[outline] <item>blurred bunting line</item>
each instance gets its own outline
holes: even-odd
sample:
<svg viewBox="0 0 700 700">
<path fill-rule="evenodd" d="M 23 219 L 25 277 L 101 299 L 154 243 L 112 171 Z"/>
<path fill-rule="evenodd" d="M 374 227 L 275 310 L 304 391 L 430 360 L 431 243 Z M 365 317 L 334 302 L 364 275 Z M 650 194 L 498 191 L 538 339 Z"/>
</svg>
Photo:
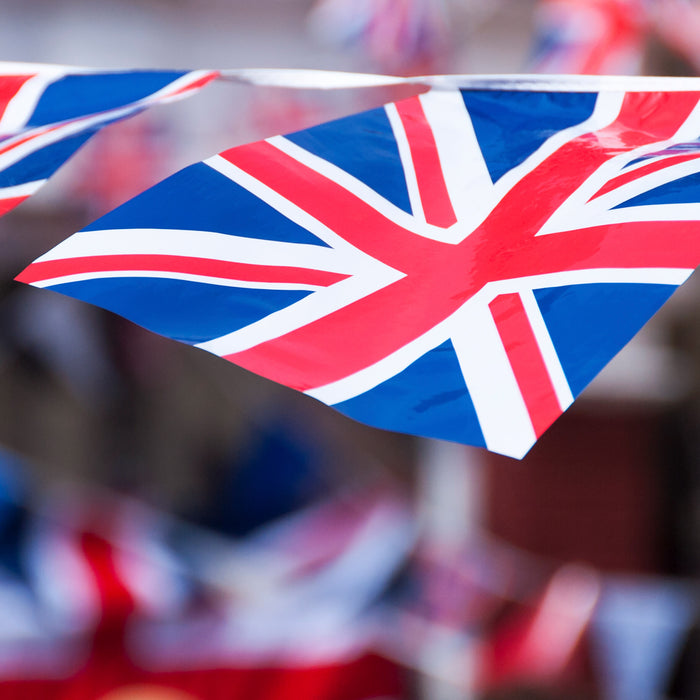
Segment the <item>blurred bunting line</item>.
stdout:
<svg viewBox="0 0 700 700">
<path fill-rule="evenodd" d="M 158 333 L 198 347 L 315 398 L 360 421 L 382 428 L 480 446 L 519 459 L 700 263 L 700 140 L 700 80 L 694 79 L 510 76 L 429 76 L 409 80 L 434 87 L 427 93 L 281 137 L 233 148 L 183 170 L 111 212 L 36 260 L 17 279 L 104 307 Z M 298 86 L 357 87 L 367 76 L 271 71 L 222 71 L 227 78 Z"/>
<path fill-rule="evenodd" d="M 156 681 L 179 667 L 184 679 L 214 682 L 220 669 L 311 669 L 350 661 L 358 651 L 376 653 L 469 690 L 485 690 L 524 680 L 547 685 L 564 676 L 585 642 L 599 643 L 598 676 L 613 698 L 658 697 L 680 655 L 687 632 L 696 621 L 700 597 L 696 581 L 660 576 L 615 576 L 580 565 L 551 561 L 490 538 L 473 539 L 447 553 L 430 547 L 416 530 L 415 513 L 387 484 L 378 490 L 364 487 L 329 498 L 242 539 L 218 538 L 137 502 L 92 489 L 66 487 L 60 499 L 55 492 L 42 500 L 31 488 L 11 498 L 12 504 L 27 509 L 26 530 L 14 532 L 34 573 L 24 580 L 0 564 L 0 601 L 5 623 L 0 632 L 0 689 L 13 688 L 13 677 L 26 692 L 43 677 L 65 691 L 80 679 L 71 675 L 80 665 L 79 642 L 99 632 L 112 646 L 96 648 L 91 668 L 101 653 L 117 659 L 123 643 L 146 678 Z M 133 668 L 123 677 L 102 679 L 110 686 L 129 682 Z M 386 591 L 392 577 L 401 571 L 405 585 Z M 445 641 L 438 656 L 430 651 L 437 636 Z M 51 646 L 49 657 L 38 657 L 43 645 Z M 122 638 L 128 618 L 130 634 Z"/>
<path fill-rule="evenodd" d="M 40 189 L 51 175 L 99 130 L 113 122 L 133 116 L 151 106 L 177 100 L 193 94 L 217 78 L 262 86 L 271 85 L 290 87 L 340 88 L 382 86 L 398 84 L 405 81 L 389 76 L 358 75 L 317 71 L 283 71 L 264 69 L 168 71 L 162 70 L 103 70 L 85 67 L 8 62 L 0 62 L 0 216 L 10 211 Z"/>
<path fill-rule="evenodd" d="M 0 62 L 0 216 L 10 211 L 40 189 L 50 176 L 99 130 L 113 122 L 132 116 L 151 106 L 177 100 L 193 94 L 215 79 L 260 86 L 296 89 L 346 89 L 413 85 L 417 88 L 470 86 L 498 90 L 499 81 L 512 82 L 508 76 L 431 76 L 405 77 L 333 71 L 293 69 L 261 69 L 249 68 L 218 70 L 167 71 L 163 70 L 104 70 L 86 67 L 10 62 Z M 528 83 L 539 82 L 537 76 L 524 76 L 517 82 L 524 89 Z M 685 89 L 676 82 L 677 88 L 668 83 L 666 89 Z M 558 90 L 553 79 L 549 87 Z"/>
<path fill-rule="evenodd" d="M 539 0 L 535 14 L 536 35 L 533 55 L 530 62 L 532 70 L 543 73 L 636 74 L 643 69 L 650 39 L 657 41 L 684 59 L 696 70 L 700 67 L 700 51 L 697 40 L 700 29 L 700 4 L 694 0 Z"/>
</svg>

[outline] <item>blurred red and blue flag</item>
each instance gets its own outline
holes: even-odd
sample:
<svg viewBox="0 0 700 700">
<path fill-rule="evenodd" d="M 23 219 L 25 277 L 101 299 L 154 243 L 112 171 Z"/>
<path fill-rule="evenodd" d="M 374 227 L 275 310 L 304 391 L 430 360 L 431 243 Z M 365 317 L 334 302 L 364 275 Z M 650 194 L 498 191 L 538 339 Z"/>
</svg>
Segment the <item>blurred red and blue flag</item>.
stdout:
<svg viewBox="0 0 700 700">
<path fill-rule="evenodd" d="M 656 3 L 645 0 L 539 0 L 535 16 L 536 39 L 531 63 L 533 71 L 544 73 L 571 74 L 638 74 L 642 66 L 649 24 L 648 9 Z"/>
<path fill-rule="evenodd" d="M 0 63 L 0 215 L 4 214 L 35 193 L 56 170 L 95 133 L 108 124 L 135 114 L 152 105 L 177 99 L 197 90 L 219 76 L 218 72 L 209 70 L 187 71 L 107 71 L 39 64 Z"/>
<path fill-rule="evenodd" d="M 520 458 L 700 263 L 700 94 L 671 79 L 633 83 L 634 79 L 529 78 L 482 80 L 478 88 L 462 89 L 457 77 L 424 94 L 295 133 L 231 149 L 185 169 L 88 226 L 35 261 L 17 279 L 102 306 L 156 332 L 203 349 L 327 403 L 348 416 L 377 427 L 482 446 L 500 453 Z"/>
</svg>

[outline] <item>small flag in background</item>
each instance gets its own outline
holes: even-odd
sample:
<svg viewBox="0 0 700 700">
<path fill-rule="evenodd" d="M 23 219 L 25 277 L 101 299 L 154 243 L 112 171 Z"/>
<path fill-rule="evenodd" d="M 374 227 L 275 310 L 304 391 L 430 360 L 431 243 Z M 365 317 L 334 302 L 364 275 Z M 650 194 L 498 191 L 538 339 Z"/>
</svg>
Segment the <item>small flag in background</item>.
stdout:
<svg viewBox="0 0 700 700">
<path fill-rule="evenodd" d="M 535 72 L 574 74 L 635 74 L 640 71 L 645 49 L 646 34 L 648 30 L 647 3 L 643 0 L 540 0 L 536 13 L 536 41 L 532 68 Z"/>
<path fill-rule="evenodd" d="M 476 445 L 520 458 L 700 263 L 700 92 L 686 91 L 687 82 L 528 77 L 481 82 L 478 89 L 460 89 L 459 77 L 425 94 L 296 133 L 234 148 L 183 170 L 87 227 L 35 261 L 17 279 L 102 306 L 158 333 L 201 348 L 318 399 L 355 419 L 382 428 Z"/>
<path fill-rule="evenodd" d="M 449 23 L 446 3 L 442 0 L 318 0 L 308 15 L 311 31 L 330 44 L 355 46 L 361 51 L 363 58 L 367 58 L 381 70 L 403 74 L 437 72 L 439 65 L 445 63 L 450 50 Z"/>
<path fill-rule="evenodd" d="M 53 65 L 6 63 L 0 62 L 0 215 L 5 214 L 37 191 L 52 174 L 99 129 L 110 123 L 135 114 L 152 105 L 181 98 L 199 89 L 218 76 L 218 71 L 100 71 L 84 68 L 71 68 Z"/>
</svg>

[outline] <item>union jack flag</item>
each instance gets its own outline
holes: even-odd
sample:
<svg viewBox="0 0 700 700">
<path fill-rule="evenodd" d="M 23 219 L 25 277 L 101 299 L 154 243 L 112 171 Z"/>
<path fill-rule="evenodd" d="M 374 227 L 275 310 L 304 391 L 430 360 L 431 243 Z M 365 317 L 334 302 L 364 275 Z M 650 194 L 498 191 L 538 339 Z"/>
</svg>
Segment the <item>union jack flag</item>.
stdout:
<svg viewBox="0 0 700 700">
<path fill-rule="evenodd" d="M 218 71 L 105 71 L 40 64 L 0 63 L 0 216 L 8 212 L 38 190 L 53 173 L 98 130 L 110 123 L 137 113 L 151 105 L 183 97 L 202 87 L 218 76 Z"/>
<path fill-rule="evenodd" d="M 381 428 L 472 444 L 519 458 L 693 271 L 700 259 L 700 91 L 619 91 L 613 81 L 598 81 L 598 92 L 580 85 L 567 93 L 567 80 L 529 89 L 454 89 L 440 89 L 282 137 L 233 148 L 183 170 L 75 234 L 32 263 L 17 279 L 102 306 L 161 334 L 198 347 L 325 402 L 350 417 Z"/>
</svg>

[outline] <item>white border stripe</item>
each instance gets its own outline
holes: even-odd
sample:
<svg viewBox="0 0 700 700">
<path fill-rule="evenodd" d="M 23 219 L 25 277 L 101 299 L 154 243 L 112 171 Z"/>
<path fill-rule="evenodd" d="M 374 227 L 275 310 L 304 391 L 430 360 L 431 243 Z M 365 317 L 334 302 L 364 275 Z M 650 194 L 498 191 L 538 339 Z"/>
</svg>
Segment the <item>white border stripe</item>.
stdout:
<svg viewBox="0 0 700 700">
<path fill-rule="evenodd" d="M 385 105 L 385 110 L 395 137 L 400 157 L 403 167 L 404 174 L 413 216 L 417 222 L 424 224 L 426 222 L 416 174 L 409 143 L 405 131 L 403 124 L 395 104 L 392 103 Z"/>
<path fill-rule="evenodd" d="M 188 97 L 191 90 L 199 90 L 206 86 L 191 87 L 192 83 L 196 82 L 202 78 L 213 73 L 218 75 L 219 71 L 203 70 L 194 70 L 186 73 L 168 84 L 159 90 L 133 103 L 135 105 L 148 105 L 152 103 L 158 103 L 162 104 Z"/>
<path fill-rule="evenodd" d="M 420 101 L 433 133 L 450 200 L 459 222 L 451 228 L 449 240 L 461 241 L 485 219 L 495 204 L 495 189 L 475 134 L 473 126 L 462 96 L 458 91 L 433 91 L 420 96 Z"/>
<path fill-rule="evenodd" d="M 407 78 L 408 83 L 425 85 L 440 89 L 499 90 L 563 92 L 616 92 L 620 91 L 631 92 L 664 91 L 668 92 L 691 91 L 700 91 L 700 77 L 616 76 L 576 75 L 504 74 L 482 75 L 436 75 Z"/>
<path fill-rule="evenodd" d="M 159 270 L 133 270 L 125 269 L 117 271 L 103 271 L 91 273 L 81 273 L 40 280 L 29 284 L 38 288 L 48 288 L 63 284 L 111 278 L 157 278 L 196 282 L 229 287 L 273 290 L 305 290 L 314 291 L 326 288 L 318 285 L 291 283 L 277 283 L 255 282 L 210 276 L 182 273 L 175 273 Z"/>
<path fill-rule="evenodd" d="M 561 410 L 565 411 L 575 400 L 548 331 L 532 289 L 520 292 L 520 296 L 551 381 Z"/>
<path fill-rule="evenodd" d="M 266 140 L 290 157 L 333 181 L 334 183 L 360 199 L 384 217 L 413 234 L 447 243 L 458 242 L 464 235 L 454 235 L 455 241 L 445 239 L 450 237 L 450 232 L 460 230 L 455 227 L 446 230 L 427 223 L 398 207 L 361 181 L 335 165 L 298 146 L 281 135 Z"/>
<path fill-rule="evenodd" d="M 450 317 L 410 343 L 375 363 L 357 372 L 335 382 L 308 390 L 305 393 L 328 405 L 333 405 L 355 397 L 375 387 L 384 381 L 404 370 L 421 356 L 446 341 L 450 335 L 451 321 Z"/>
<path fill-rule="evenodd" d="M 494 320 L 487 305 L 467 302 L 454 317 L 452 340 L 464 378 L 476 411 L 487 448 L 491 451 L 520 459 L 537 440 L 531 420 Z"/>
<path fill-rule="evenodd" d="M 6 199 L 24 196 L 29 196 L 34 193 L 43 186 L 47 179 L 43 179 L 3 188 L 0 188 L 0 199 Z"/>
<path fill-rule="evenodd" d="M 359 254 L 358 250 L 320 221 L 309 214 L 303 209 L 290 201 L 268 186 L 221 156 L 217 155 L 202 162 L 243 187 L 291 221 L 310 232 L 331 247 L 346 254 Z M 272 138 L 269 143 L 277 148 L 276 140 Z M 365 258 L 370 258 L 366 254 L 362 253 Z"/>
<path fill-rule="evenodd" d="M 634 197 L 668 183 L 700 172 L 700 152 L 695 158 L 661 168 L 623 184 L 593 200 L 587 206 L 595 205 L 605 209 L 610 209 L 629 200 Z M 626 171 L 621 171 L 621 176 Z"/>
</svg>

